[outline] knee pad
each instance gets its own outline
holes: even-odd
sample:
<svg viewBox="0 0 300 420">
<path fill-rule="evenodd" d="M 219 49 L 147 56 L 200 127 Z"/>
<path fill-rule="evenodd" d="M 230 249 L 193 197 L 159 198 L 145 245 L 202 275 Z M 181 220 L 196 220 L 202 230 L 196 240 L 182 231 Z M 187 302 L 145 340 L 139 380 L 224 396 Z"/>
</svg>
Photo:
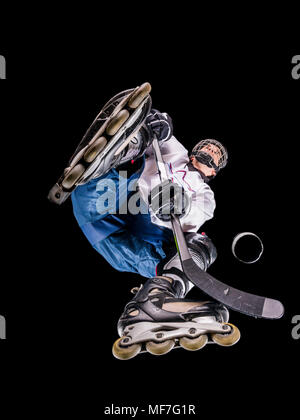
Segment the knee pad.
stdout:
<svg viewBox="0 0 300 420">
<path fill-rule="evenodd" d="M 209 266 L 214 262 L 217 256 L 217 251 L 211 239 L 204 233 L 200 234 L 191 232 L 193 233 L 185 233 L 185 237 L 190 254 L 194 261 L 202 270 L 206 271 Z M 172 243 L 164 259 L 157 265 L 157 275 L 162 276 L 169 276 L 181 283 L 185 294 L 194 286 L 189 282 L 182 271 L 182 268 L 179 256 L 174 242 Z"/>
</svg>

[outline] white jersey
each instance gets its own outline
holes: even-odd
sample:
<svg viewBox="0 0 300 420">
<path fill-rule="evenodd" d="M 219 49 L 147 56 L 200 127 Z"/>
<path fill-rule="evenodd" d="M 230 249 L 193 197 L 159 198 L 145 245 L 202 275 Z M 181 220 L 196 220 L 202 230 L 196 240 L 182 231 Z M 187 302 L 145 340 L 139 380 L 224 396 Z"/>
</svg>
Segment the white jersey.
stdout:
<svg viewBox="0 0 300 420">
<path fill-rule="evenodd" d="M 189 212 L 180 218 L 183 231 L 188 232 L 196 232 L 205 222 L 213 217 L 215 206 L 214 194 L 210 187 L 204 181 L 197 170 L 189 170 L 188 166 L 189 162 L 188 152 L 180 142 L 173 136 L 169 140 L 160 144 L 161 152 L 166 166 L 169 179 L 183 187 L 190 200 L 191 204 Z M 157 168 L 153 147 L 150 145 L 145 151 L 146 161 L 144 169 L 139 179 L 138 184 L 142 199 L 147 203 L 150 192 L 156 185 L 161 183 Z M 165 222 L 156 217 L 150 207 L 150 213 L 152 222 L 159 225 L 171 228 L 171 222 Z"/>
</svg>

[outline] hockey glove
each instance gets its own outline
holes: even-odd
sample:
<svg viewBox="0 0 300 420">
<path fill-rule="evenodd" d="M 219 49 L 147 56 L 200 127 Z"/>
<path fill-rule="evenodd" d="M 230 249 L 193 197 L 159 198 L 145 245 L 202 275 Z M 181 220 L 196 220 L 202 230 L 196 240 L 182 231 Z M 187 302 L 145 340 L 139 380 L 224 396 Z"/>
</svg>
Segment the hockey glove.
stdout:
<svg viewBox="0 0 300 420">
<path fill-rule="evenodd" d="M 150 207 L 155 215 L 162 221 L 171 221 L 171 214 L 175 214 L 176 216 L 181 217 L 185 214 L 189 205 L 189 199 L 182 187 L 175 183 L 173 183 L 169 180 L 166 180 L 152 189 L 148 198 Z"/>
<path fill-rule="evenodd" d="M 158 141 L 166 141 L 170 139 L 173 133 L 173 127 L 172 120 L 167 113 L 161 113 L 155 109 L 151 109 L 151 111 L 147 117 L 145 123 L 152 135 L 157 137 Z"/>
</svg>

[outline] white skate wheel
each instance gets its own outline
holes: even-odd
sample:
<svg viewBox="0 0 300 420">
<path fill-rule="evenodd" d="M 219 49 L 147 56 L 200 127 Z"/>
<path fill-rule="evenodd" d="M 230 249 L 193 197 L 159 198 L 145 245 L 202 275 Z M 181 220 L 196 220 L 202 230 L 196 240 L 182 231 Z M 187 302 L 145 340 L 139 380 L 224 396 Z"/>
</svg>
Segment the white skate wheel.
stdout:
<svg viewBox="0 0 300 420">
<path fill-rule="evenodd" d="M 167 340 L 163 342 L 158 342 L 150 341 L 146 343 L 146 350 L 150 353 L 154 355 L 163 355 L 167 353 L 172 350 L 175 344 L 175 341 L 173 340 Z"/>
<path fill-rule="evenodd" d="M 132 109 L 134 109 L 138 107 L 146 96 L 150 93 L 151 89 L 151 87 L 150 83 L 146 82 L 138 88 L 136 92 L 133 93 L 128 102 L 128 106 Z"/>
<path fill-rule="evenodd" d="M 64 188 L 68 190 L 71 189 L 83 174 L 85 172 L 85 168 L 82 164 L 78 164 L 69 171 L 66 176 L 62 182 L 63 189 Z"/>
<path fill-rule="evenodd" d="M 63 203 L 66 200 L 70 193 L 65 191 L 64 192 L 62 188 L 59 184 L 55 184 L 51 189 L 49 192 L 48 197 L 49 201 L 51 201 L 51 202 L 59 205 Z"/>
<path fill-rule="evenodd" d="M 127 346 L 122 346 L 122 342 L 127 339 L 125 338 L 127 337 L 121 337 L 115 341 L 113 345 L 112 352 L 114 356 L 115 357 L 120 360 L 126 360 L 130 359 L 134 357 L 141 351 L 141 347 L 143 347 L 139 343 Z"/>
<path fill-rule="evenodd" d="M 91 163 L 104 148 L 106 146 L 107 142 L 106 138 L 102 136 L 96 140 L 94 142 L 86 151 L 84 155 L 84 159 L 87 163 Z"/>
<path fill-rule="evenodd" d="M 110 121 L 106 128 L 106 133 L 111 136 L 115 135 L 117 132 L 126 121 L 129 117 L 129 115 L 130 115 L 128 111 L 123 109 Z"/>
<path fill-rule="evenodd" d="M 236 235 L 233 240 L 231 249 L 234 256 L 237 260 L 246 264 L 252 264 L 258 261 L 260 258 L 264 250 L 263 244 L 260 238 L 255 234 L 251 232 L 243 232 Z M 247 236 L 257 239 L 254 241 L 256 242 L 255 247 L 255 255 L 252 259 L 248 260 L 247 260 L 240 255 L 239 254 L 236 250 L 236 246 L 240 239 Z M 253 243 L 252 245 L 251 249 L 253 247 Z M 253 249 L 252 252 L 253 254 Z"/>
<path fill-rule="evenodd" d="M 191 351 L 196 351 L 201 349 L 207 344 L 208 340 L 206 333 L 195 338 L 184 337 L 180 338 L 179 342 L 180 346 L 186 350 Z"/>
<path fill-rule="evenodd" d="M 231 329 L 229 333 L 223 333 L 225 334 L 217 333 L 211 334 L 211 337 L 214 343 L 219 344 L 217 345 L 228 347 L 226 346 L 231 346 L 235 344 L 239 341 L 241 335 L 239 329 L 234 325 L 229 323 L 225 323 L 222 325 L 230 326 Z"/>
</svg>

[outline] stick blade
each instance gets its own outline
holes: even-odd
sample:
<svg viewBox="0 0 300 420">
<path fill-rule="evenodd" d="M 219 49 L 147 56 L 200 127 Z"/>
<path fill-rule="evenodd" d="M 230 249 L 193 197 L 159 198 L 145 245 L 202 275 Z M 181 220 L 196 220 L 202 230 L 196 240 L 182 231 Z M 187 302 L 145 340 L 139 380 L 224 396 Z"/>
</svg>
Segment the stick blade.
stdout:
<svg viewBox="0 0 300 420">
<path fill-rule="evenodd" d="M 284 307 L 280 301 L 268 298 L 265 298 L 265 300 L 262 315 L 263 318 L 276 319 L 277 319 L 281 318 L 284 314 Z"/>
<path fill-rule="evenodd" d="M 277 319 L 282 317 L 284 313 L 284 307 L 279 301 L 245 292 L 232 287 L 218 280 L 208 273 L 200 269 L 190 257 L 189 259 L 181 261 L 184 273 L 193 284 L 209 296 L 231 309 L 245 314 L 249 316 L 270 319 Z"/>
</svg>

